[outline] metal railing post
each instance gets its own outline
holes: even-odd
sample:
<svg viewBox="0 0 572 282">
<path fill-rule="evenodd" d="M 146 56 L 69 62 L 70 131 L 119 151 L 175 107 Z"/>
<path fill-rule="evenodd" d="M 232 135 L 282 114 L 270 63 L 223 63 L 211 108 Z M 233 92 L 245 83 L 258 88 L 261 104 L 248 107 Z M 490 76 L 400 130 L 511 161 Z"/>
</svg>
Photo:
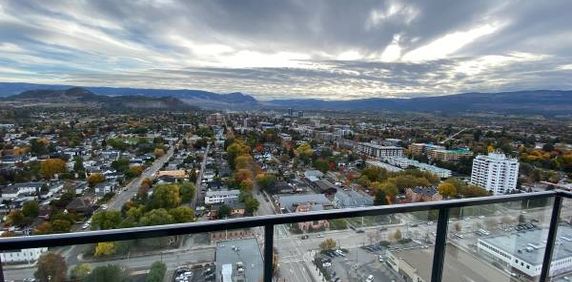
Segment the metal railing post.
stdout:
<svg viewBox="0 0 572 282">
<path fill-rule="evenodd" d="M 547 240 L 546 247 L 543 260 L 542 268 L 539 281 L 548 281 L 550 269 L 550 265 L 552 260 L 557 232 L 558 226 L 558 219 L 559 219 L 562 202 L 562 198 L 559 194 L 554 199 L 551 218 L 550 223 Z"/>
<path fill-rule="evenodd" d="M 4 278 L 3 268 L 3 264 L 1 260 L 1 257 L 0 259 L 0 281 L 7 281 Z"/>
<path fill-rule="evenodd" d="M 273 275 L 273 250 L 274 224 L 268 224 L 264 226 L 264 239 L 265 237 L 264 244 L 264 282 L 271 282 Z"/>
<path fill-rule="evenodd" d="M 439 210 L 437 226 L 436 235 L 432 268 L 431 282 L 440 282 L 442 279 L 444 259 L 445 259 L 445 253 L 447 234 L 449 215 L 449 208 L 441 208 Z"/>
</svg>

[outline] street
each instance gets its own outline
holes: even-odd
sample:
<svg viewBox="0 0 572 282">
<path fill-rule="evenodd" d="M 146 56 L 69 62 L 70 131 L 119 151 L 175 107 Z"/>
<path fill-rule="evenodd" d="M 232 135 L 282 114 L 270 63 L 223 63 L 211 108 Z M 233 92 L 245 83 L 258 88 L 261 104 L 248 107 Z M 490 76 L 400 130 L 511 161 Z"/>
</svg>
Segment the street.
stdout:
<svg viewBox="0 0 572 282">
<path fill-rule="evenodd" d="M 163 166 L 172 156 L 174 152 L 174 145 L 172 145 L 166 153 L 166 154 L 158 159 L 148 168 L 139 176 L 134 179 L 129 183 L 125 186 L 121 192 L 116 194 L 114 198 L 112 198 L 108 204 L 108 210 L 120 210 L 126 202 L 133 198 L 137 193 L 140 186 L 142 182 L 145 178 L 152 178 Z"/>
</svg>

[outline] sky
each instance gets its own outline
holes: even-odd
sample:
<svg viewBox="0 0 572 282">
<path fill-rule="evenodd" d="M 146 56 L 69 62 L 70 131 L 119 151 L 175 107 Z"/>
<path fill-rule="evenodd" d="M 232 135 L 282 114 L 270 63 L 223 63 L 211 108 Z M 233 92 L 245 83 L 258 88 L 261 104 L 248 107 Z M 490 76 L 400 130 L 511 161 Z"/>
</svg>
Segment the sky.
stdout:
<svg viewBox="0 0 572 282">
<path fill-rule="evenodd" d="M 298 0 L 260 1 L 240 0 L 199 0 L 187 1 L 165 0 L 57 0 L 0 0 L 0 82 L 21 82 L 94 86 L 179 89 L 199 89 L 221 93 L 244 92 L 262 100 L 292 98 L 347 99 L 397 97 L 401 98 L 471 92 L 492 92 L 539 89 L 572 89 L 572 4 L 570 0 L 473 1 L 443 0 L 394 1 Z"/>
</svg>

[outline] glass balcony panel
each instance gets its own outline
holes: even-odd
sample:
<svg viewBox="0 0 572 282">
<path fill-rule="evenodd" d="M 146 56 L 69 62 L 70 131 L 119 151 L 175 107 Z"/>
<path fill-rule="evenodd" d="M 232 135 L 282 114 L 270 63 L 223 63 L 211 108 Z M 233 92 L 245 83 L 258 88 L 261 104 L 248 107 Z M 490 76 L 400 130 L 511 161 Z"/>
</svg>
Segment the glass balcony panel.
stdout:
<svg viewBox="0 0 572 282">
<path fill-rule="evenodd" d="M 374 216 L 358 217 L 280 225 L 275 226 L 275 252 L 277 256 L 277 270 L 275 275 L 276 281 L 319 281 L 323 278 L 327 281 L 411 281 L 419 276 L 430 281 L 436 228 L 437 211 L 425 211 L 421 212 Z M 414 259 L 420 264 L 409 264 L 409 259 Z"/>
<path fill-rule="evenodd" d="M 443 275 L 443 281 L 459 282 L 474 281 L 537 281 L 541 271 L 553 202 L 553 198 L 509 202 L 499 204 L 481 205 L 450 209 Z"/>
<path fill-rule="evenodd" d="M 562 203 L 562 207 L 560 212 L 558 229 L 551 263 L 550 273 L 551 281 L 560 282 L 572 281 L 572 209 L 570 208 L 572 204 L 572 199 L 563 199 Z"/>
<path fill-rule="evenodd" d="M 2 253 L 2 263 L 5 281 L 175 281 L 222 281 L 222 275 L 229 275 L 233 281 L 263 281 L 263 260 L 264 234 L 262 228 L 250 228 L 189 235 L 159 237 L 133 240 L 97 243 L 58 247 L 17 250 Z M 145 280 L 153 276 L 157 280 Z"/>
</svg>

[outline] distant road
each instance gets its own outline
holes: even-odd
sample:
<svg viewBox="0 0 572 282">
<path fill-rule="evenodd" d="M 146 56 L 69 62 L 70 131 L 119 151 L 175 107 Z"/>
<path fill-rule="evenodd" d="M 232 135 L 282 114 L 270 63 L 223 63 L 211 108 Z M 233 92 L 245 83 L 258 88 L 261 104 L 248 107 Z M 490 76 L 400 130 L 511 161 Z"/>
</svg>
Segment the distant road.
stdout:
<svg viewBox="0 0 572 282">
<path fill-rule="evenodd" d="M 197 263 L 210 262 L 214 261 L 215 246 L 198 249 L 184 249 L 168 250 L 145 256 L 141 256 L 122 259 L 104 259 L 94 262 L 86 262 L 93 268 L 100 266 L 105 266 L 109 264 L 123 266 L 127 267 L 130 271 L 148 269 L 154 261 L 163 261 L 169 270 L 173 270 L 178 266 L 186 264 L 193 264 Z M 28 278 L 33 278 L 36 268 L 31 266 L 32 267 L 18 268 L 4 268 L 5 281 L 18 280 L 23 281 L 21 280 Z M 67 260 L 68 268 L 72 267 L 68 257 Z M 76 262 L 73 264 L 77 263 L 77 258 L 73 258 Z"/>
<path fill-rule="evenodd" d="M 202 177 L 205 169 L 208 156 L 208 153 L 210 148 L 210 144 L 207 144 L 202 160 L 200 170 L 197 176 L 195 188 L 195 194 L 191 202 L 191 206 L 194 210 L 195 208 L 200 194 Z"/>
<path fill-rule="evenodd" d="M 122 206 L 136 195 L 140 186 L 142 182 L 145 178 L 153 178 L 153 177 L 173 155 L 174 151 L 174 145 L 172 145 L 165 155 L 158 159 L 138 177 L 134 179 L 122 189 L 125 191 L 121 191 L 109 202 L 108 207 L 109 210 L 121 210 Z"/>
</svg>

